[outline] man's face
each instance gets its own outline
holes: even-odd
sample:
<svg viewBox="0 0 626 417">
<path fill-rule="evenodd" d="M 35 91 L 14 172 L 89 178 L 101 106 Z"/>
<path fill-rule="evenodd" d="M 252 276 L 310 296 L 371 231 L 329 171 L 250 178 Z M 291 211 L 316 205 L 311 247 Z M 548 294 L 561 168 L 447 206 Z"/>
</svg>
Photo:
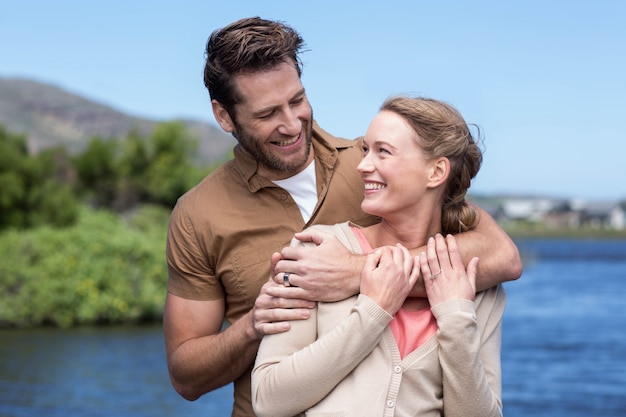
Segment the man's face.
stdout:
<svg viewBox="0 0 626 417">
<path fill-rule="evenodd" d="M 288 178 L 303 170 L 313 158 L 311 151 L 312 129 L 312 111 L 296 69 L 293 64 L 283 63 L 269 71 L 238 75 L 235 80 L 243 101 L 235 106 L 236 119 L 233 123 L 233 134 L 243 149 L 259 163 L 259 173 L 272 180 Z"/>
</svg>

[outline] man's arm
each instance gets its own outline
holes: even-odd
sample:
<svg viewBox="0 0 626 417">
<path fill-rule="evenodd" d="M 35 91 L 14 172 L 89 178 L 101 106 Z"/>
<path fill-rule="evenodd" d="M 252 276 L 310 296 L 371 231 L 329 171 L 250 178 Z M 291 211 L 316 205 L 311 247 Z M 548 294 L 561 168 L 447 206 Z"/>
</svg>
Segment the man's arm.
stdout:
<svg viewBox="0 0 626 417">
<path fill-rule="evenodd" d="M 519 252 L 514 242 L 488 213 L 479 207 L 470 203 L 477 211 L 479 222 L 473 230 L 455 235 L 456 242 L 465 265 L 474 257 L 480 258 L 477 275 L 477 291 L 481 291 L 501 283 L 518 279 L 522 273 L 522 264 Z"/>
<path fill-rule="evenodd" d="M 276 283 L 282 283 L 282 272 L 290 272 L 289 282 L 300 288 L 285 292 L 280 292 L 280 296 L 293 296 L 321 301 L 336 301 L 358 293 L 361 271 L 365 263 L 365 256 L 351 254 L 339 240 L 330 234 L 314 230 L 310 230 L 304 233 L 295 234 L 298 240 L 316 242 L 316 247 L 285 247 L 281 252 L 282 260 L 278 262 L 272 270 Z M 522 266 L 520 255 L 514 243 L 489 214 L 474 204 L 478 217 L 478 223 L 474 230 L 454 235 L 465 266 L 474 256 L 480 259 L 477 278 L 477 291 L 481 291 L 500 283 L 517 279 L 521 276 Z M 415 296 L 426 296 L 421 278 L 410 295 Z M 414 256 L 427 250 L 426 245 L 409 250 Z"/>
<path fill-rule="evenodd" d="M 201 301 L 189 300 L 168 293 L 166 300 L 164 316 L 164 331 L 168 368 L 172 384 L 182 397 L 188 400 L 195 400 L 204 394 L 227 384 L 233 381 L 247 371 L 254 361 L 262 335 L 281 332 L 289 329 L 288 320 L 308 318 L 314 303 L 302 300 L 277 298 L 268 294 L 268 288 L 278 285 L 268 281 L 263 287 L 253 309 L 226 329 L 221 331 L 224 318 L 224 300 Z"/>
<path fill-rule="evenodd" d="M 241 375 L 250 365 L 254 359 L 260 340 L 257 336 L 251 323 L 251 312 L 220 333 L 223 322 L 224 312 L 223 300 L 202 301 L 188 300 L 168 293 L 166 300 L 164 316 L 164 333 L 168 367 L 172 384 L 182 397 L 188 400 L 195 400 L 205 393 L 213 390 L 229 383 Z"/>
</svg>

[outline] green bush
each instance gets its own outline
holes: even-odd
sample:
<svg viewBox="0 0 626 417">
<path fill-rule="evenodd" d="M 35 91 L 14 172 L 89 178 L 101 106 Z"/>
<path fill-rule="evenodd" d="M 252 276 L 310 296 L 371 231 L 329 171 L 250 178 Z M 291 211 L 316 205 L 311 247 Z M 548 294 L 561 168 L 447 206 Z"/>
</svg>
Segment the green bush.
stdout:
<svg viewBox="0 0 626 417">
<path fill-rule="evenodd" d="M 169 211 L 154 207 L 142 207 L 125 218 L 109 212 L 80 208 L 77 225 L 59 230 L 46 226 L 21 231 L 8 230 L 0 234 L 0 295 L 3 301 L 0 305 L 0 325 L 20 327 L 50 325 L 63 327 L 107 323 L 133 323 L 160 320 L 166 291 L 167 270 L 164 253 L 167 222 Z"/>
</svg>

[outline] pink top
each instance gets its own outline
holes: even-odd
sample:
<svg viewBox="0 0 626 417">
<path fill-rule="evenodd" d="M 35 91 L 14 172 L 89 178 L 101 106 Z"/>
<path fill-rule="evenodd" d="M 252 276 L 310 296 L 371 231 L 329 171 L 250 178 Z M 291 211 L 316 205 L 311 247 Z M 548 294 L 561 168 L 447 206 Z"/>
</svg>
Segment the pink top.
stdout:
<svg viewBox="0 0 626 417">
<path fill-rule="evenodd" d="M 390 327 L 394 336 L 400 352 L 401 358 L 405 357 L 433 336 L 437 332 L 438 328 L 436 320 L 429 308 L 422 309 L 417 311 L 410 311 L 400 308 L 390 323 Z M 367 240 L 360 229 L 352 226 L 351 228 L 359 243 L 364 254 L 370 253 L 374 250 L 371 245 Z"/>
</svg>

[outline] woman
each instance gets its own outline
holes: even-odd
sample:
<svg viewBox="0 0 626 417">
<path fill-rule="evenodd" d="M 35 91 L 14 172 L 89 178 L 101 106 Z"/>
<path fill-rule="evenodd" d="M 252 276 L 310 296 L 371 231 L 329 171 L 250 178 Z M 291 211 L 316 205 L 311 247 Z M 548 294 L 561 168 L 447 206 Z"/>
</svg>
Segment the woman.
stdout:
<svg viewBox="0 0 626 417">
<path fill-rule="evenodd" d="M 482 155 L 463 118 L 453 107 L 438 101 L 422 98 L 395 97 L 387 100 L 370 125 L 364 139 L 363 159 L 357 168 L 364 181 L 363 211 L 383 218 L 379 224 L 364 228 L 348 223 L 317 227 L 335 234 L 352 252 L 369 254 L 362 276 L 360 295 L 336 303 L 319 303 L 308 320 L 291 323 L 291 331 L 265 337 L 261 344 L 252 376 L 252 401 L 258 416 L 290 416 L 303 413 L 309 416 L 502 416 L 500 355 L 501 323 L 505 302 L 504 292 L 500 285 L 475 295 L 475 278 L 478 259 L 473 259 L 465 269 L 451 234 L 471 229 L 476 221 L 475 212 L 465 202 L 465 195 L 482 162 Z M 419 277 L 421 271 L 428 298 L 411 298 L 408 294 Z M 427 252 L 413 258 L 407 250 L 427 244 Z"/>
</svg>

